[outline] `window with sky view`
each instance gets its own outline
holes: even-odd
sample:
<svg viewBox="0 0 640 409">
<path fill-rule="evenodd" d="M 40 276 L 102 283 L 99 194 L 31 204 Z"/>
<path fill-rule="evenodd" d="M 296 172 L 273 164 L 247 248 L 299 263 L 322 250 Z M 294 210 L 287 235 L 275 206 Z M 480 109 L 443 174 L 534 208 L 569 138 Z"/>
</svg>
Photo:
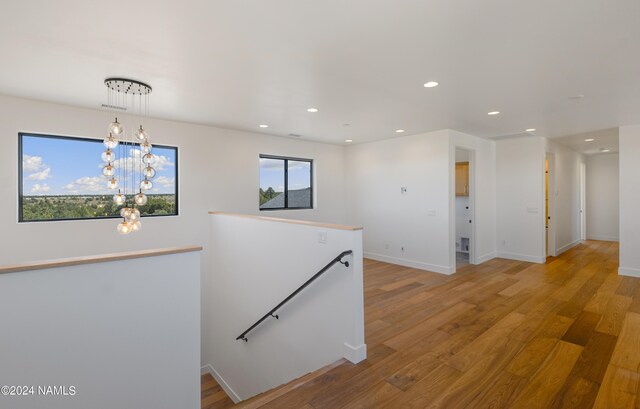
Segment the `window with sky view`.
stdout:
<svg viewBox="0 0 640 409">
<path fill-rule="evenodd" d="M 260 173 L 259 206 L 261 210 L 294 209 L 307 209 L 312 208 L 313 197 L 312 174 L 312 160 L 308 159 L 274 157 L 265 155 L 260 155 Z"/>
<path fill-rule="evenodd" d="M 113 203 L 112 197 L 115 192 L 107 187 L 107 178 L 103 176 L 101 154 L 105 149 L 101 140 L 29 134 L 20 134 L 21 167 L 20 221 L 33 221 L 119 217 L 120 208 Z M 157 175 L 152 179 L 153 188 L 146 192 L 149 199 L 146 205 L 139 208 L 143 216 L 177 215 L 177 148 L 154 145 L 152 152 L 155 156 L 154 166 Z M 140 152 L 131 147 L 125 154 L 129 156 Z M 115 167 L 121 161 L 127 158 L 116 158 Z"/>
</svg>

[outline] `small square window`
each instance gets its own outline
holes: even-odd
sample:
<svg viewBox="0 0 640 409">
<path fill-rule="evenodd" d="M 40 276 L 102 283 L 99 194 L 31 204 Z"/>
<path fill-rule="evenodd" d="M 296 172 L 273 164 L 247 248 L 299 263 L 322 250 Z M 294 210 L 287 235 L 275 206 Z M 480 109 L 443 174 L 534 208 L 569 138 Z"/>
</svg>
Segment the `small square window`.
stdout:
<svg viewBox="0 0 640 409">
<path fill-rule="evenodd" d="M 313 208 L 313 161 L 309 159 L 294 158 L 265 155 L 260 155 L 260 173 L 259 206 L 260 210 L 308 209 Z"/>
</svg>

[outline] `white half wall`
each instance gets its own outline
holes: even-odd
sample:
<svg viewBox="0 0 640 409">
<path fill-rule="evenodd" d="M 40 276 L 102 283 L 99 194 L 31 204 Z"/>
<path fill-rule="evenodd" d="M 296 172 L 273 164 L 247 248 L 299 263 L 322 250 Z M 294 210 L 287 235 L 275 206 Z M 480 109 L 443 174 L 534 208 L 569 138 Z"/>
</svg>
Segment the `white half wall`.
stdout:
<svg viewBox="0 0 640 409">
<path fill-rule="evenodd" d="M 239 216 L 214 214 L 210 221 L 212 279 L 206 292 L 209 296 L 203 361 L 207 364 L 206 368 L 235 400 L 244 400 L 333 363 L 344 357 L 355 363 L 365 358 L 363 289 L 362 230 L 345 230 L 312 225 L 305 225 Z M 236 338 L 341 253 L 348 250 L 353 250 L 353 256 L 345 256 L 343 261 L 349 261 L 350 267 L 337 263 L 276 312 L 280 319 L 269 318 L 249 333 L 245 342 Z M 319 242 L 322 234 L 326 243 Z"/>
<path fill-rule="evenodd" d="M 4 312 L 0 334 L 0 385 L 35 386 L 34 396 L 0 396 L 0 407 L 16 409 L 104 409 L 123 408 L 200 409 L 200 253 L 195 252 L 10 273 L 0 275 L 0 310 Z M 75 387 L 75 396 L 44 396 L 38 394 L 38 386 Z"/>
<path fill-rule="evenodd" d="M 619 241 L 619 228 L 620 224 L 619 217 L 619 197 L 620 193 L 619 184 L 619 163 L 620 159 L 618 152 L 608 154 L 600 154 L 588 156 L 586 162 L 586 214 L 587 238 L 595 240 Z"/>
<path fill-rule="evenodd" d="M 388 262 L 451 275 L 456 267 L 450 253 L 454 231 L 450 224 L 453 201 L 450 197 L 450 180 L 453 169 L 454 155 L 448 130 L 433 132 L 356 145 L 348 147 L 346 155 L 347 195 L 350 224 L 365 226 L 364 249 L 366 257 Z M 407 189 L 403 194 L 402 187 Z"/>
<path fill-rule="evenodd" d="M 620 250 L 619 274 L 640 277 L 640 213 L 637 205 L 640 201 L 640 162 L 640 125 L 619 127 L 619 182 L 620 212 L 619 216 Z"/>
</svg>

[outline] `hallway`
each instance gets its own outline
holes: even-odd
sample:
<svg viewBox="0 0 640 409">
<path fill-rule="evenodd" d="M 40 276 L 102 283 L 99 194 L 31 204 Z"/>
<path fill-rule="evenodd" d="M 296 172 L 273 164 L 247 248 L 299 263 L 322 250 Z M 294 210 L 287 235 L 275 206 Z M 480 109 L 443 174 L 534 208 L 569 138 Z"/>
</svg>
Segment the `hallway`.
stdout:
<svg viewBox="0 0 640 409">
<path fill-rule="evenodd" d="M 633 407 L 639 382 L 640 348 L 640 279 L 617 276 L 618 244 L 613 242 L 588 241 L 541 265 L 495 258 L 479 266 L 467 265 L 451 277 L 365 259 L 365 312 L 368 359 L 359 365 L 344 363 L 269 401 L 263 394 L 237 406 L 246 407 L 264 398 L 262 408 L 418 408 L 429 407 L 456 408 L 592 408 Z M 218 400 L 218 405 L 206 404 L 203 390 L 203 408 L 229 407 Z"/>
</svg>

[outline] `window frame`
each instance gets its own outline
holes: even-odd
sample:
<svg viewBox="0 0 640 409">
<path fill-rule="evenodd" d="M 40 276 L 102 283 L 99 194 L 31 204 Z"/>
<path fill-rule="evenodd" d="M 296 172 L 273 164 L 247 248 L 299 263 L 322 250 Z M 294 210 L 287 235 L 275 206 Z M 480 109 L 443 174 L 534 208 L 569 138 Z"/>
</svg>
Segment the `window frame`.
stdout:
<svg viewBox="0 0 640 409">
<path fill-rule="evenodd" d="M 76 141 L 93 142 L 102 144 L 104 140 L 96 138 L 56 135 L 31 132 L 18 132 L 18 223 L 33 223 L 46 222 L 69 221 L 78 221 L 116 219 L 121 218 L 121 216 L 102 216 L 86 218 L 62 218 L 29 220 L 25 220 L 23 212 L 24 197 L 23 174 L 23 137 L 27 136 L 32 136 L 53 139 L 72 140 Z M 175 214 L 140 215 L 142 217 L 175 217 L 180 215 L 179 208 L 179 150 L 177 146 L 153 144 L 153 147 L 168 149 L 173 149 L 175 153 Z"/>
<path fill-rule="evenodd" d="M 314 209 L 314 160 L 312 159 L 264 154 L 260 154 L 258 159 L 265 159 L 284 160 L 284 207 L 274 208 L 261 208 L 259 203 L 258 207 L 260 211 L 271 211 L 294 210 L 305 210 Z M 288 207 L 288 161 L 303 162 L 308 162 L 310 165 L 310 207 Z"/>
</svg>

